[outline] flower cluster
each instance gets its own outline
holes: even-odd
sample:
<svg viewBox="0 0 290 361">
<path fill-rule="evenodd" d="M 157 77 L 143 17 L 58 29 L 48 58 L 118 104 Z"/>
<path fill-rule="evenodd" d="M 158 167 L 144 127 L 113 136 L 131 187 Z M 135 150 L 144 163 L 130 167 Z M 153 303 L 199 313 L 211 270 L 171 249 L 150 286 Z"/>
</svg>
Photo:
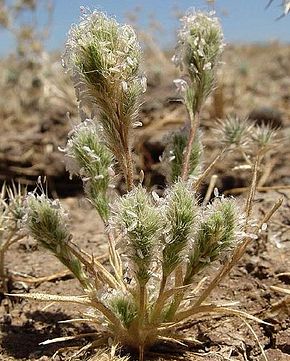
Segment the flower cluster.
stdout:
<svg viewBox="0 0 290 361">
<path fill-rule="evenodd" d="M 12 184 L 12 187 L 8 187 L 4 184 L 2 187 L 0 195 L 0 232 L 9 233 L 15 234 L 23 231 L 23 224 L 25 213 L 24 198 L 26 194 L 26 190 L 23 190 L 19 184 L 17 188 L 15 184 Z"/>
<path fill-rule="evenodd" d="M 194 226 L 198 211 L 198 206 L 197 208 L 194 192 L 189 189 L 190 188 L 181 182 L 176 182 L 172 187 L 165 198 L 165 208 L 164 213 L 166 226 L 164 232 L 164 242 L 162 260 L 163 275 L 167 277 L 172 273 L 181 262 L 183 257 L 186 256 L 186 249 L 190 240 L 192 239 Z"/>
<path fill-rule="evenodd" d="M 178 34 L 178 42 L 175 54 L 172 59 L 176 66 L 180 67 L 181 70 L 185 70 L 194 75 L 200 73 L 204 70 L 209 70 L 215 67 L 224 48 L 223 35 L 218 18 L 214 17 L 214 12 L 207 13 L 191 11 L 186 14 L 181 20 L 181 27 Z"/>
<path fill-rule="evenodd" d="M 95 86 L 102 86 L 107 79 L 118 78 L 125 92 L 129 84 L 125 83 L 138 75 L 138 71 L 141 53 L 139 45 L 137 41 L 135 32 L 131 26 L 127 25 L 120 25 L 115 19 L 107 17 L 104 13 L 97 11 L 92 12 L 87 9 L 83 9 L 83 14 L 82 19 L 78 25 L 74 25 L 70 30 L 68 39 L 66 45 L 66 51 L 64 57 L 64 65 L 69 69 L 80 72 L 85 78 Z"/>
<path fill-rule="evenodd" d="M 73 253 L 70 248 L 69 243 L 71 239 L 71 235 L 68 229 L 67 222 L 67 216 L 58 200 L 54 200 L 52 201 L 43 194 L 38 195 L 34 193 L 29 193 L 27 199 L 27 218 L 26 223 L 30 234 L 45 248 L 52 252 L 64 265 L 70 269 L 75 276 L 81 283 L 86 290 L 90 286 L 87 277 L 86 277 L 81 263 L 77 257 Z"/>
<path fill-rule="evenodd" d="M 245 216 L 240 212 L 240 208 L 236 200 L 221 197 L 217 197 L 214 202 L 204 209 L 200 215 L 200 220 L 194 236 L 194 241 L 192 245 L 192 251 L 190 252 L 189 261 L 185 278 L 185 283 L 191 283 L 193 277 L 205 267 L 211 264 L 217 259 L 221 259 L 231 253 L 230 250 L 235 248 L 241 240 L 243 236 L 242 230 L 245 222 Z"/>
<path fill-rule="evenodd" d="M 124 253 L 130 260 L 129 270 L 135 270 L 135 274 L 137 283 L 147 283 L 152 273 L 154 260 L 157 269 L 162 270 L 163 278 L 167 280 L 175 269 L 186 260 L 188 261 L 186 274 L 184 280 L 185 285 L 191 283 L 195 275 L 214 261 L 223 257 L 224 252 L 228 252 L 237 245 L 242 235 L 240 231 L 244 222 L 243 216 L 236 201 L 232 199 L 216 198 L 212 204 L 204 208 L 197 205 L 195 193 L 190 188 L 191 184 L 178 181 L 167 190 L 165 197 L 158 200 L 156 195 L 152 198 L 141 185 L 119 200 L 115 208 L 115 216 L 111 225 L 112 229 L 119 228 L 127 242 Z M 155 197 L 155 205 L 153 202 Z"/>
<path fill-rule="evenodd" d="M 177 88 L 182 94 L 189 111 L 189 114 L 193 114 L 199 111 L 201 106 L 214 87 L 215 79 L 215 70 L 220 61 L 220 57 L 224 47 L 223 35 L 219 21 L 212 12 L 208 13 L 190 11 L 181 20 L 181 27 L 178 34 L 178 42 L 175 53 L 172 59 L 176 66 L 180 68 L 185 74 L 186 80 L 182 79 L 177 79 L 174 81 Z"/>
<path fill-rule="evenodd" d="M 225 119 L 218 121 L 218 126 L 216 130 L 217 138 L 220 143 L 227 147 L 242 147 L 244 148 L 249 144 L 250 132 L 253 127 L 246 119 L 241 119 L 238 117 L 230 117 L 230 116 Z"/>
<path fill-rule="evenodd" d="M 255 149 L 257 153 L 264 154 L 275 149 L 279 143 L 279 141 L 277 137 L 277 132 L 270 126 L 272 125 L 263 124 L 257 126 L 253 128 L 253 131 L 251 135 L 252 141 L 254 145 Z"/>
<path fill-rule="evenodd" d="M 131 144 L 130 136 L 133 128 L 141 124 L 137 119 L 140 102 L 139 97 L 146 89 L 146 78 L 140 74 L 139 66 L 141 53 L 134 29 L 127 25 L 120 25 L 115 19 L 107 17 L 104 13 L 96 11 L 92 12 L 85 10 L 82 19 L 79 24 L 72 27 L 66 44 L 66 52 L 63 59 L 65 66 L 72 71 L 75 86 L 79 100 L 81 100 L 80 107 L 85 103 L 91 109 L 97 109 L 97 120 L 102 124 L 104 137 L 107 146 L 114 156 L 118 163 L 120 168 L 126 179 L 128 187 L 130 190 L 133 184 L 132 175 Z"/>
<path fill-rule="evenodd" d="M 106 221 L 109 215 L 109 205 L 107 193 L 111 178 L 114 173 L 112 167 L 113 157 L 101 140 L 101 130 L 91 119 L 87 119 L 72 130 L 66 147 L 64 150 L 66 158 L 66 167 L 69 172 L 71 177 L 74 175 L 80 176 L 84 183 L 84 190 L 90 201 L 96 208 L 102 218 Z"/>
<path fill-rule="evenodd" d="M 130 260 L 131 258 L 131 268 L 135 271 L 137 280 L 142 284 L 146 284 L 150 277 L 150 271 L 152 271 L 152 265 L 154 258 L 156 261 L 156 253 L 162 227 L 162 220 L 159 209 L 153 205 L 153 201 L 148 194 L 145 189 L 139 186 L 129 193 L 124 197 L 120 199 L 119 203 L 116 207 L 117 224 L 126 235 L 127 243 L 127 253 Z"/>
</svg>

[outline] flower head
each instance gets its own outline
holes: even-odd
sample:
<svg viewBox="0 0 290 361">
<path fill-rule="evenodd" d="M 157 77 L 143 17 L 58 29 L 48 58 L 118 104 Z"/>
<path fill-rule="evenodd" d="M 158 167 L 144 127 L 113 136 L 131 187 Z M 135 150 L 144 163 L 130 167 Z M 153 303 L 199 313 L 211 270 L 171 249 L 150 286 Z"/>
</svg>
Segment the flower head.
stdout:
<svg viewBox="0 0 290 361">
<path fill-rule="evenodd" d="M 242 232 L 244 224 L 245 218 L 243 213 L 241 213 L 240 208 L 235 199 L 219 197 L 200 214 L 201 218 L 200 223 L 197 229 L 194 239 L 192 252 L 190 252 L 186 278 L 186 283 L 192 281 L 193 276 L 205 267 L 209 265 L 213 262 L 226 256 L 241 240 L 244 234 Z"/>
<path fill-rule="evenodd" d="M 97 110 L 97 118 L 103 128 L 103 137 L 106 141 L 106 145 L 115 157 L 121 170 L 126 178 L 129 190 L 131 186 L 131 140 L 130 135 L 135 126 L 140 104 L 140 96 L 146 89 L 146 78 L 140 74 L 139 67 L 141 55 L 141 50 L 133 28 L 127 25 L 121 25 L 113 18 L 109 18 L 103 12 L 85 10 L 79 24 L 72 27 L 69 33 L 63 60 L 65 67 L 72 71 L 76 91 L 81 109 L 85 103 L 89 109 Z"/>
<path fill-rule="evenodd" d="M 145 84 L 144 77 L 139 77 L 139 66 L 141 54 L 141 50 L 134 30 L 131 26 L 119 24 L 114 18 L 110 18 L 100 11 L 91 11 L 84 8 L 80 23 L 71 27 L 66 44 L 66 49 L 63 59 L 63 65 L 74 74 L 75 82 L 75 86 L 81 99 L 88 99 L 105 110 L 107 104 L 103 102 L 100 92 L 105 92 L 106 97 L 114 95 L 122 98 L 128 93 L 138 90 L 139 94 L 145 90 Z"/>
<path fill-rule="evenodd" d="M 40 196 L 34 193 L 29 193 L 26 200 L 27 204 L 27 218 L 26 223 L 30 234 L 45 248 L 52 252 L 65 266 L 69 268 L 72 272 L 79 280 L 84 287 L 87 288 L 89 284 L 80 261 L 71 251 L 68 244 L 71 237 L 67 224 L 67 216 L 59 201 L 57 200 L 50 200 L 43 192 Z"/>
<path fill-rule="evenodd" d="M 183 83 L 178 80 L 174 81 L 180 89 L 184 92 L 184 101 L 190 114 L 194 114 L 200 111 L 202 105 L 207 97 L 213 89 L 215 84 L 215 70 L 220 61 L 221 54 L 224 47 L 223 36 L 220 24 L 213 12 L 208 13 L 191 11 L 186 14 L 181 20 L 181 27 L 178 34 L 178 41 L 175 54 L 172 59 L 176 66 L 182 70 L 188 78 L 186 88 Z"/>
<path fill-rule="evenodd" d="M 253 128 L 253 130 L 252 134 L 251 134 L 255 152 L 265 153 L 269 151 L 273 151 L 277 146 L 279 144 L 279 140 L 277 138 L 277 133 L 271 126 L 266 124 L 262 124 L 257 126 Z"/>
<path fill-rule="evenodd" d="M 173 58 L 174 63 L 182 69 L 187 69 L 189 73 L 194 75 L 197 74 L 203 70 L 210 70 L 214 68 L 218 62 L 223 49 L 224 48 L 223 35 L 219 21 L 214 15 L 214 12 L 205 13 L 201 12 L 189 11 L 181 20 L 181 27 L 178 34 L 178 43 L 175 54 Z"/>
<path fill-rule="evenodd" d="M 247 146 L 249 141 L 250 135 L 250 131 L 252 127 L 246 119 L 241 119 L 237 117 L 228 117 L 224 120 L 219 120 L 218 127 L 216 132 L 218 141 L 222 143 L 223 145 L 231 147 L 243 147 Z"/>
<path fill-rule="evenodd" d="M 113 158 L 111 154 L 103 143 L 100 138 L 101 131 L 91 119 L 87 119 L 75 127 L 70 134 L 70 136 L 65 149 L 66 157 L 66 167 L 72 177 L 75 174 L 81 177 L 84 183 L 85 192 L 91 202 L 96 208 L 100 215 L 105 220 L 107 220 L 109 213 L 109 204 L 107 194 L 112 171 L 111 165 L 112 167 Z"/>
<path fill-rule="evenodd" d="M 121 198 L 117 205 L 116 216 L 116 226 L 120 228 L 122 232 L 126 234 L 127 246 L 127 255 L 131 261 L 130 265 L 133 269 L 140 284 L 146 284 L 149 280 L 151 274 L 153 262 L 157 257 L 157 247 L 163 224 L 161 218 L 160 209 L 154 205 L 152 199 L 145 189 L 140 186 L 138 186 L 125 196 Z"/>
<path fill-rule="evenodd" d="M 119 80 L 125 80 L 137 74 L 140 60 L 140 47 L 137 41 L 136 35 L 132 27 L 128 25 L 121 25 L 113 18 L 109 18 L 103 12 L 96 11 L 84 10 L 82 16 L 80 23 L 71 27 L 66 45 L 66 51 L 63 58 L 65 66 L 69 69 L 78 70 L 87 80 L 101 83 L 106 77 L 115 78 L 122 78 Z"/>
<path fill-rule="evenodd" d="M 166 229 L 164 232 L 163 267 L 163 273 L 167 276 L 172 273 L 184 257 L 184 253 L 190 238 L 192 235 L 194 222 L 197 215 L 197 209 L 195 197 L 195 193 L 190 189 L 189 185 L 181 181 L 179 181 L 172 186 L 165 199 L 165 208 L 164 213 L 166 220 Z"/>
</svg>

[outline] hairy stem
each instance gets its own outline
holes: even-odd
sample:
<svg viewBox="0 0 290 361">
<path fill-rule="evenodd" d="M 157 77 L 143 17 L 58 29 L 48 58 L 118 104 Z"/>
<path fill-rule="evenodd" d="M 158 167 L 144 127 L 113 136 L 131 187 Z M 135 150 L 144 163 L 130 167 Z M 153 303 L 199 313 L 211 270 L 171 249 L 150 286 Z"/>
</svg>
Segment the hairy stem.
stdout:
<svg viewBox="0 0 290 361">
<path fill-rule="evenodd" d="M 7 283 L 5 279 L 5 270 L 4 266 L 5 258 L 5 251 L 2 250 L 4 249 L 1 249 L 0 254 L 0 272 L 1 290 L 3 292 L 7 292 Z"/>
<path fill-rule="evenodd" d="M 191 118 L 191 127 L 188 141 L 185 152 L 183 161 L 182 180 L 186 181 L 188 178 L 189 171 L 190 165 L 190 159 L 193 145 L 197 130 L 199 126 L 200 120 L 200 113 L 198 112 L 196 113 Z"/>
<path fill-rule="evenodd" d="M 159 294 L 157 299 L 155 303 L 155 306 L 152 313 L 151 320 L 155 323 L 156 323 L 155 321 L 156 319 L 158 323 L 159 316 L 164 304 L 164 292 L 167 281 L 167 276 L 163 275 L 160 285 Z"/>
<path fill-rule="evenodd" d="M 141 329 L 144 324 L 145 319 L 146 303 L 146 286 L 144 285 L 140 285 L 139 292 L 139 313 L 140 311 L 139 317 L 139 321 L 140 327 Z"/>
<path fill-rule="evenodd" d="M 133 189 L 133 184 L 134 186 L 133 179 L 133 165 L 132 156 L 132 152 L 129 146 L 127 146 L 125 151 L 126 167 L 126 176 L 127 190 L 130 191 Z"/>
<path fill-rule="evenodd" d="M 185 292 L 185 290 L 182 290 L 176 294 L 170 306 L 167 316 L 167 320 L 169 321 L 173 319 L 176 312 L 179 306 L 183 299 Z M 175 286 L 177 287 L 184 286 L 185 284 L 183 277 L 183 274 L 181 266 L 178 266 L 175 272 Z"/>
<path fill-rule="evenodd" d="M 195 183 L 194 186 L 194 187 L 197 192 L 199 188 L 202 183 L 206 178 L 216 164 L 222 157 L 225 153 L 227 151 L 228 147 L 226 147 L 222 149 L 222 150 L 213 160 L 199 177 Z"/>
<path fill-rule="evenodd" d="M 255 160 L 253 172 L 251 185 L 247 199 L 245 207 L 246 218 L 246 222 L 247 224 L 250 217 L 252 209 L 253 201 L 255 196 L 257 184 L 257 176 L 261 158 L 260 154 L 258 153 Z"/>
</svg>

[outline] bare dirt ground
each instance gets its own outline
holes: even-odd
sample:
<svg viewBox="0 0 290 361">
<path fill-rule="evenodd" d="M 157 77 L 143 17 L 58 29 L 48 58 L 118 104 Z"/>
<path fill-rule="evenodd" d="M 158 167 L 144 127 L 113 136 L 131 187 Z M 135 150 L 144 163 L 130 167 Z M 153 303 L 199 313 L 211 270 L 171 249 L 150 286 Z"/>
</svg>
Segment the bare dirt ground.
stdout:
<svg viewBox="0 0 290 361">
<path fill-rule="evenodd" d="M 0 134 L 0 179 L 17 178 L 32 187 L 38 175 L 47 174 L 51 193 L 60 197 L 65 208 L 69 210 L 72 231 L 75 240 L 87 251 L 93 251 L 96 256 L 106 254 L 106 246 L 102 228 L 95 213 L 84 200 L 80 192 L 81 184 L 76 180 L 70 181 L 65 173 L 62 156 L 57 147 L 64 144 L 69 125 L 65 113 L 70 110 L 73 120 L 77 114 L 70 85 L 60 87 L 55 78 L 55 72 L 45 78 L 35 95 L 37 102 L 34 111 L 27 111 L 21 122 L 21 113 L 11 112 L 8 106 L 2 107 L 1 120 L 4 132 Z M 285 140 L 263 169 L 263 186 L 290 186 L 290 155 L 289 148 L 290 126 L 290 48 L 275 43 L 267 47 L 229 47 L 225 57 L 226 65 L 220 76 L 220 87 L 208 103 L 203 114 L 203 130 L 206 147 L 205 164 L 218 152 L 215 146 L 214 132 L 209 131 L 215 118 L 231 113 L 271 122 L 281 127 L 280 133 Z M 228 277 L 212 295 L 213 299 L 221 302 L 238 301 L 237 308 L 262 319 L 271 325 L 264 325 L 250 322 L 267 356 L 269 361 L 290 361 L 290 303 L 284 294 L 271 290 L 271 285 L 290 289 L 290 190 L 280 188 L 257 193 L 255 201 L 255 217 L 260 218 L 281 195 L 284 199 L 282 206 L 273 218 L 268 228 L 249 248 L 247 253 Z M 40 346 L 40 342 L 50 338 L 73 335 L 91 330 L 90 326 L 83 324 L 78 326 L 57 323 L 59 321 L 78 317 L 80 311 L 72 306 L 54 304 L 43 310 L 44 304 L 17 299 L 12 302 L 2 298 L 0 313 L 0 360 L 50 360 L 60 345 Z M 149 85 L 140 117 L 144 125 L 137 135 L 135 150 L 137 166 L 148 172 L 145 182 L 146 186 L 161 189 L 165 183 L 164 171 L 160 165 L 159 158 L 164 148 L 168 131 L 180 126 L 186 117 L 182 105 L 172 101 L 175 96 L 175 90 L 171 84 L 175 71 L 166 63 L 163 68 L 158 62 L 148 65 Z M 205 316 L 200 319 L 192 319 L 179 331 L 200 341 L 198 345 L 179 346 L 159 345 L 146 356 L 146 360 L 158 360 L 219 361 L 223 360 L 256 361 L 264 360 L 257 341 L 243 321 L 235 317 Z M 49 276 L 64 270 L 63 266 L 49 254 L 38 247 L 34 241 L 25 239 L 12 247 L 7 254 L 7 266 L 16 280 L 23 272 L 31 277 Z M 75 281 L 68 275 L 50 281 L 35 283 L 15 281 L 10 283 L 10 292 L 41 292 L 76 295 L 82 292 Z M 214 170 L 219 175 L 217 186 L 221 192 L 248 185 L 250 174 L 244 171 L 234 171 L 232 162 L 225 160 Z M 64 351 L 55 360 L 66 360 L 69 354 Z M 212 268 L 208 274 L 209 278 L 216 270 Z M 61 347 L 76 343 L 62 343 Z M 40 104 L 39 96 L 46 97 Z M 239 159 L 233 157 L 232 161 L 238 163 Z M 85 344 L 86 340 L 80 340 L 78 344 Z M 51 84 L 62 90 L 56 91 Z"/>
</svg>

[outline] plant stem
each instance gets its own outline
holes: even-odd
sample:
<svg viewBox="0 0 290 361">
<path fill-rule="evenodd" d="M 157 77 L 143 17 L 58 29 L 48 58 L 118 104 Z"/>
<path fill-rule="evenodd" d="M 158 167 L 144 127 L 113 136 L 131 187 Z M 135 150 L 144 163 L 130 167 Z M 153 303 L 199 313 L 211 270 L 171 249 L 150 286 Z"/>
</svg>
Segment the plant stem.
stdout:
<svg viewBox="0 0 290 361">
<path fill-rule="evenodd" d="M 180 304 L 181 303 L 185 293 L 185 290 L 182 290 L 176 294 L 170 306 L 168 313 L 168 319 L 169 321 L 173 319 L 176 312 Z M 186 285 L 183 278 L 182 269 L 180 265 L 179 265 L 176 270 L 175 273 L 175 286 L 177 287 Z"/>
<path fill-rule="evenodd" d="M 256 190 L 260 192 L 264 192 L 272 190 L 288 190 L 290 189 L 290 185 L 280 185 L 276 186 L 269 186 L 257 187 Z M 249 190 L 249 187 L 241 187 L 239 188 L 233 188 L 224 192 L 224 195 L 233 194 L 237 194 L 245 192 Z"/>
<path fill-rule="evenodd" d="M 181 302 L 182 302 L 183 299 L 186 291 L 187 291 L 187 289 L 183 289 L 176 295 L 171 305 L 170 304 L 169 315 L 169 321 L 173 320 Z M 193 276 L 190 277 L 186 274 L 183 281 L 182 285 L 185 286 L 187 286 L 191 284 L 192 282 L 192 278 Z"/>
<path fill-rule="evenodd" d="M 125 152 L 126 164 L 126 176 L 127 190 L 130 191 L 133 189 L 133 167 L 132 156 L 132 152 L 129 146 L 127 145 Z"/>
<path fill-rule="evenodd" d="M 228 147 L 226 147 L 222 149 L 222 150 L 213 160 L 199 177 L 195 183 L 194 185 L 194 189 L 197 191 L 202 183 L 208 175 L 215 165 L 222 157 L 226 151 L 227 151 Z"/>
<path fill-rule="evenodd" d="M 5 270 L 4 266 L 5 258 L 5 252 L 2 248 L 0 251 L 0 275 L 1 287 L 1 291 L 5 293 L 6 291 L 7 293 L 7 284 L 5 278 Z"/>
<path fill-rule="evenodd" d="M 144 361 L 144 344 L 140 345 L 139 346 L 139 361 Z"/>
<path fill-rule="evenodd" d="M 140 296 L 139 305 L 139 313 L 140 311 L 139 320 L 140 327 L 141 329 L 144 323 L 145 318 L 146 302 L 146 286 L 144 285 L 140 285 L 139 292 L 139 298 Z"/>
<path fill-rule="evenodd" d="M 200 112 L 196 112 L 192 117 L 191 122 L 191 127 L 188 141 L 185 152 L 183 161 L 182 180 L 185 181 L 188 179 L 189 172 L 190 166 L 190 159 L 193 145 L 197 130 L 199 126 L 200 120 Z"/>
<path fill-rule="evenodd" d="M 202 203 L 203 206 L 206 206 L 208 202 L 209 202 L 213 191 L 216 184 L 218 177 L 216 174 L 213 174 L 211 177 L 210 181 L 206 194 Z"/>
<path fill-rule="evenodd" d="M 257 184 L 257 176 L 261 158 L 260 154 L 258 153 L 255 160 L 253 173 L 252 180 L 249 192 L 246 203 L 245 207 L 246 219 L 246 227 L 250 217 L 253 203 L 253 200 L 255 196 Z"/>
<path fill-rule="evenodd" d="M 1 245 L 0 248 L 0 279 L 2 283 L 2 285 L 1 289 L 3 292 L 7 292 L 7 284 L 5 272 L 5 253 L 12 244 L 23 238 L 23 236 L 15 236 L 17 237 L 13 238 L 13 233 L 10 233 L 10 234 Z"/>
<path fill-rule="evenodd" d="M 158 303 L 158 299 L 160 299 L 162 296 L 163 295 L 167 280 L 167 277 L 164 275 L 163 275 L 160 286 L 159 294 L 157 301 Z"/>
<path fill-rule="evenodd" d="M 167 276 L 163 275 L 160 285 L 159 294 L 157 299 L 155 303 L 155 306 L 153 310 L 151 318 L 154 323 L 156 323 L 155 321 L 157 318 L 157 323 L 163 306 L 164 300 L 163 296 L 165 288 L 167 281 Z"/>
<path fill-rule="evenodd" d="M 115 156 L 119 161 L 120 165 L 125 166 L 125 171 L 123 171 L 127 187 L 127 191 L 130 192 L 133 188 L 133 168 L 132 153 L 130 145 L 130 133 L 128 124 L 131 123 L 130 119 L 125 119 L 123 113 L 120 108 L 120 104 L 114 103 L 116 108 L 115 113 L 116 124 L 118 124 L 117 128 L 117 132 L 119 135 L 121 142 L 121 149 L 117 148 L 120 152 L 116 151 Z M 112 99 L 112 103 L 115 101 Z M 126 159 L 121 159 L 124 157 Z M 110 107 L 110 104 L 107 105 Z"/>
</svg>

